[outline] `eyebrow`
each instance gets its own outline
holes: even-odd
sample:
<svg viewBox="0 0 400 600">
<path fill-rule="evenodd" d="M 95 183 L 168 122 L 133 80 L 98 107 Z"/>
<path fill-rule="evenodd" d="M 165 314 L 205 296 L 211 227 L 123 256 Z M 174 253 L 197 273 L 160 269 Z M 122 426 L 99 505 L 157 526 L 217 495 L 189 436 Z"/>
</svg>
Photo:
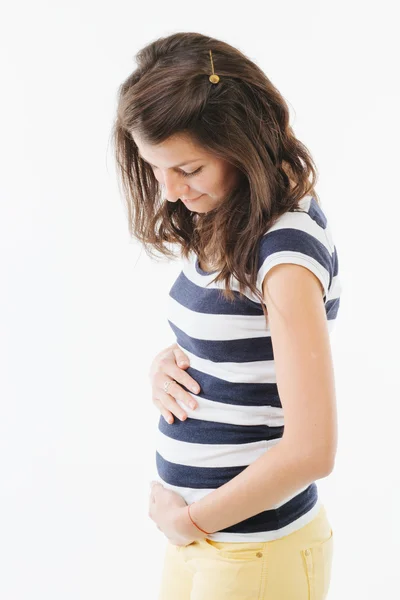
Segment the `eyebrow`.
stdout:
<svg viewBox="0 0 400 600">
<path fill-rule="evenodd" d="M 189 160 L 174 166 L 170 168 L 175 168 L 193 163 L 194 162 L 201 160 L 200 158 L 196 158 L 196 159 Z M 152 166 L 155 166 L 144 158 L 141 154 L 142 153 L 138 152 L 139 156 L 146 162 Z"/>
</svg>

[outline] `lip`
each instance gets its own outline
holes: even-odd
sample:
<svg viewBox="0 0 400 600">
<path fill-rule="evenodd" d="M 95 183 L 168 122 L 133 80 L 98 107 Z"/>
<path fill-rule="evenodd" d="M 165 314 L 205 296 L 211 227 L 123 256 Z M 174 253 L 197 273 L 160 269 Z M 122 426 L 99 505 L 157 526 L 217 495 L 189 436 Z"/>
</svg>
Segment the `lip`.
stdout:
<svg viewBox="0 0 400 600">
<path fill-rule="evenodd" d="M 203 194 L 198 197 L 193 199 L 186 199 L 182 200 L 185 204 L 188 203 L 190 203 L 200 199 L 203 195 Z"/>
</svg>

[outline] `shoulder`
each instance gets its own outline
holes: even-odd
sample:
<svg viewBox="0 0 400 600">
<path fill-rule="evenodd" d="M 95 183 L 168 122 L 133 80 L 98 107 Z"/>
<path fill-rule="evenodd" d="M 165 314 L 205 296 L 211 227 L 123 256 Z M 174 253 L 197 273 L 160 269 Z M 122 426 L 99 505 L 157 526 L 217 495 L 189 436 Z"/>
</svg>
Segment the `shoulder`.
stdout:
<svg viewBox="0 0 400 600">
<path fill-rule="evenodd" d="M 260 239 L 258 253 L 258 272 L 257 285 L 260 290 L 266 275 L 273 267 L 279 264 L 288 263 L 299 265 L 309 270 L 317 277 L 326 297 L 334 275 L 336 250 L 334 246 L 326 215 L 313 196 L 307 196 L 301 200 L 298 210 L 285 213 L 276 222 Z"/>
</svg>

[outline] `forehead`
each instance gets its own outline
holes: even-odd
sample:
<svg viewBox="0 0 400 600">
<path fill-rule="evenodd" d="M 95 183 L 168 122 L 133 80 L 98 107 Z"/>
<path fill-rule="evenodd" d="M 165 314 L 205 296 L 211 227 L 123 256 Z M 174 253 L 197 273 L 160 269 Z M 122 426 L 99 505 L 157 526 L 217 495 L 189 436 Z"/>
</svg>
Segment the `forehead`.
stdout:
<svg viewBox="0 0 400 600">
<path fill-rule="evenodd" d="M 143 153 L 146 157 L 152 157 L 168 158 L 182 160 L 193 158 L 209 156 L 209 153 L 187 135 L 183 134 L 175 135 L 158 144 L 150 144 L 141 136 L 136 132 L 131 133 L 132 138 L 139 150 L 139 153 Z"/>
</svg>

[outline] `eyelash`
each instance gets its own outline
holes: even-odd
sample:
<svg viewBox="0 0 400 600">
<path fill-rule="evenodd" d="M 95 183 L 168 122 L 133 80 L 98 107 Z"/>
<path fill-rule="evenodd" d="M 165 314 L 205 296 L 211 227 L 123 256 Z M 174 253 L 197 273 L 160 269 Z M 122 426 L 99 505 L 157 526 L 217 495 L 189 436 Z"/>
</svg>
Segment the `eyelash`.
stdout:
<svg viewBox="0 0 400 600">
<path fill-rule="evenodd" d="M 199 168 L 193 172 L 187 173 L 183 171 L 181 171 L 181 174 L 185 177 L 190 177 L 195 175 L 201 172 L 203 168 L 204 167 L 201 167 Z M 158 167 L 156 167 L 152 165 L 149 165 L 153 167 L 152 168 L 156 169 Z"/>
<path fill-rule="evenodd" d="M 203 167 L 201 167 L 199 168 L 193 172 L 189 173 L 182 172 L 182 175 L 185 177 L 189 177 L 197 174 L 201 171 Z"/>
</svg>

